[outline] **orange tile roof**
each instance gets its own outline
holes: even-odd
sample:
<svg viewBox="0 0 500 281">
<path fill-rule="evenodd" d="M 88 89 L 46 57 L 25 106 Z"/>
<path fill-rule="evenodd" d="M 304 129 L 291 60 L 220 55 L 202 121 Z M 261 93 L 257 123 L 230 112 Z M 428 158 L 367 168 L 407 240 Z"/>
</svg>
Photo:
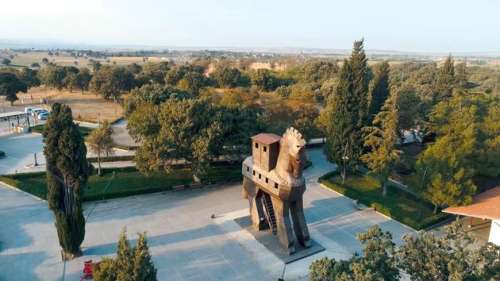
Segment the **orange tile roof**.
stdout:
<svg viewBox="0 0 500 281">
<path fill-rule="evenodd" d="M 453 214 L 466 216 L 485 219 L 496 220 L 500 220 L 500 186 L 491 189 L 475 196 L 474 196 L 472 204 L 465 206 L 451 207 L 447 208 L 442 212 Z"/>
<path fill-rule="evenodd" d="M 261 133 L 251 137 L 252 139 L 253 140 L 263 144 L 268 144 L 268 145 L 276 142 L 280 140 L 281 138 L 280 136 L 270 133 Z"/>
</svg>

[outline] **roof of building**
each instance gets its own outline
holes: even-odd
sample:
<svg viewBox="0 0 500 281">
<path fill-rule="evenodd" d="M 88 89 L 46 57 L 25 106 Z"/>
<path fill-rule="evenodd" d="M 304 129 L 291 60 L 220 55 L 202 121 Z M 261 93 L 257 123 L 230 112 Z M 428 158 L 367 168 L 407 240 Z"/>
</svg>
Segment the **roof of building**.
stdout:
<svg viewBox="0 0 500 281">
<path fill-rule="evenodd" d="M 465 206 L 451 207 L 447 208 L 442 212 L 453 214 L 466 216 L 484 219 L 495 220 L 500 220 L 500 186 L 499 186 L 474 196 L 473 201 L 470 205 Z"/>
<path fill-rule="evenodd" d="M 268 144 L 268 145 L 276 142 L 280 140 L 281 138 L 281 137 L 275 134 L 269 133 L 261 133 L 252 137 L 251 136 L 252 140 L 259 142 L 259 143 Z"/>
</svg>

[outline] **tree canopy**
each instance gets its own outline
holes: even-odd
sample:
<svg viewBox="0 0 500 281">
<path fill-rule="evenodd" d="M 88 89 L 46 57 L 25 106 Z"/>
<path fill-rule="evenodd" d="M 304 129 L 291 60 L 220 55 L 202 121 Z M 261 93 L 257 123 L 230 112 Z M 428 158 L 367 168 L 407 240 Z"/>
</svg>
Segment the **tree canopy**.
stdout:
<svg viewBox="0 0 500 281">
<path fill-rule="evenodd" d="M 19 92 L 27 92 L 28 85 L 21 80 L 15 73 L 0 71 L 0 96 L 5 96 L 5 99 L 11 103 L 11 104 L 18 99 L 17 94 Z"/>
</svg>

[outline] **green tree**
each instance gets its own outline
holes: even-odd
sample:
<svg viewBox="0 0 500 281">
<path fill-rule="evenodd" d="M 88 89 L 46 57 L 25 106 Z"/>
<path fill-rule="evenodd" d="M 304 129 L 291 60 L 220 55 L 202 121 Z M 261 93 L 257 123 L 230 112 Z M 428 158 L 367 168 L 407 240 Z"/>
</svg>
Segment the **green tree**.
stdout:
<svg viewBox="0 0 500 281">
<path fill-rule="evenodd" d="M 125 229 L 121 232 L 118 244 L 116 258 L 103 258 L 99 264 L 95 267 L 93 277 L 95 281 L 157 281 L 157 271 L 154 266 L 147 242 L 146 235 L 144 234 L 139 234 L 139 238 L 136 247 L 132 247 L 127 239 L 126 231 Z"/>
<path fill-rule="evenodd" d="M 177 83 L 177 87 L 180 89 L 190 93 L 196 97 L 199 93 L 200 89 L 207 85 L 206 79 L 204 75 L 198 72 L 192 71 L 187 73 L 186 73 L 182 79 Z"/>
<path fill-rule="evenodd" d="M 293 121 L 293 127 L 300 131 L 306 140 L 310 140 L 311 138 L 321 136 L 319 129 L 317 125 L 317 119 L 319 116 L 319 111 L 315 105 L 309 104 L 304 104 L 294 111 L 293 114 L 294 123 Z"/>
<path fill-rule="evenodd" d="M 399 112 L 398 129 L 399 131 L 406 130 L 414 129 L 417 125 L 423 123 L 423 115 L 426 114 L 422 112 L 422 101 L 416 92 L 412 87 L 404 86 L 396 90 L 397 94 L 397 99 L 396 101 Z"/>
<path fill-rule="evenodd" d="M 90 82 L 90 86 L 91 90 L 102 95 L 106 99 L 113 99 L 117 101 L 123 93 L 132 89 L 135 83 L 134 77 L 132 73 L 125 67 L 109 66 L 102 66 L 93 76 Z"/>
<path fill-rule="evenodd" d="M 127 239 L 126 231 L 127 230 L 123 229 L 120 235 L 117 248 L 117 255 L 115 260 L 116 276 L 116 281 L 134 281 L 133 276 L 133 272 L 134 266 L 133 262 L 134 258 L 134 249 L 130 245 L 129 241 Z"/>
<path fill-rule="evenodd" d="M 214 154 L 218 156 L 223 155 L 230 160 L 241 161 L 244 157 L 250 153 L 250 148 L 248 145 L 248 141 L 250 137 L 264 130 L 264 126 L 259 117 L 261 110 L 257 108 L 249 107 L 242 105 L 230 105 L 228 106 L 217 106 L 214 108 L 216 113 L 212 118 L 213 122 L 220 124 L 220 131 L 218 132 L 218 136 L 214 141 Z"/>
<path fill-rule="evenodd" d="M 117 270 L 116 269 L 116 265 L 114 259 L 105 257 L 99 262 L 99 266 L 94 269 L 93 272 L 93 280 L 96 281 L 116 281 L 117 276 L 116 275 Z"/>
<path fill-rule="evenodd" d="M 28 88 L 35 87 L 40 85 L 40 81 L 38 77 L 38 73 L 37 71 L 26 67 L 21 69 L 21 70 L 17 72 L 18 78 L 26 84 Z"/>
<path fill-rule="evenodd" d="M 139 238 L 134 252 L 133 267 L 133 281 L 157 281 L 157 271 L 154 266 L 151 255 L 150 256 L 149 249 L 147 243 L 146 235 L 145 233 L 139 234 Z"/>
<path fill-rule="evenodd" d="M 492 100 L 488 106 L 487 113 L 480 126 L 483 143 L 481 151 L 478 158 L 480 167 L 476 168 L 483 175 L 491 177 L 500 177 L 500 100 Z"/>
<path fill-rule="evenodd" d="M 372 122 L 374 118 L 381 110 L 390 94 L 389 83 L 389 75 L 390 69 L 389 64 L 386 60 L 376 66 L 372 82 L 370 94 L 370 100 L 368 114 L 368 125 Z"/>
<path fill-rule="evenodd" d="M 105 120 L 100 127 L 92 131 L 89 135 L 86 140 L 88 142 L 90 150 L 97 154 L 98 166 L 98 175 L 101 176 L 101 155 L 105 153 L 107 155 L 113 152 L 113 148 L 115 144 L 112 137 L 113 130 L 107 120 Z"/>
<path fill-rule="evenodd" d="M 299 80 L 310 83 L 320 83 L 328 79 L 335 77 L 339 71 L 339 68 L 336 62 L 324 61 L 312 61 L 303 65 L 298 78 Z"/>
<path fill-rule="evenodd" d="M 233 88 L 238 86 L 241 85 L 242 76 L 240 71 L 236 68 L 234 68 L 224 65 L 220 65 L 215 68 L 215 69 L 210 75 L 210 77 L 214 79 L 219 87 L 224 88 Z"/>
<path fill-rule="evenodd" d="M 462 89 L 464 89 L 468 87 L 468 74 L 467 69 L 466 62 L 464 62 L 457 64 L 455 67 L 455 82 L 458 87 Z"/>
<path fill-rule="evenodd" d="M 484 162 L 479 160 L 485 145 L 484 132 L 480 131 L 488 105 L 481 100 L 463 93 L 454 95 L 451 99 L 445 100 L 436 105 L 430 117 L 431 127 L 437 135 L 437 140 L 426 148 L 417 161 L 417 169 L 422 179 L 423 192 L 437 208 L 452 205 L 460 205 L 470 203 L 477 188 L 472 181 L 472 177 L 484 170 Z"/>
<path fill-rule="evenodd" d="M 344 273 L 349 272 L 349 261 L 339 261 L 325 257 L 318 260 L 312 262 L 309 268 L 309 281 L 330 281 L 339 280 Z"/>
<path fill-rule="evenodd" d="M 1 71 L 0 74 L 0 96 L 5 96 L 5 99 L 10 102 L 12 107 L 14 101 L 18 100 L 17 95 L 18 92 L 27 92 L 28 86 L 24 82 L 20 80 L 16 74 L 9 72 L 5 72 Z"/>
<path fill-rule="evenodd" d="M 205 173 L 209 165 L 211 157 L 215 154 L 214 148 L 221 131 L 221 125 L 212 118 L 216 113 L 213 106 L 207 100 L 177 100 L 169 99 L 151 112 L 157 112 L 156 116 L 152 116 L 152 113 L 147 113 L 147 116 L 136 116 L 144 113 L 140 110 L 134 111 L 130 116 L 128 125 L 131 135 L 138 140 L 143 140 L 143 144 L 137 151 L 135 159 L 139 170 L 144 173 L 160 169 L 169 172 L 178 160 L 184 160 L 190 163 L 194 180 L 199 182 L 199 176 Z M 159 128 L 159 130 L 151 130 L 151 128 Z M 146 120 L 148 123 L 138 123 Z"/>
<path fill-rule="evenodd" d="M 325 147 L 325 151 L 329 160 L 338 163 L 342 168 L 341 175 L 344 182 L 348 170 L 353 169 L 361 153 L 361 148 L 358 144 L 361 139 L 361 132 L 356 130 L 359 116 L 358 111 L 358 101 L 357 97 L 353 95 L 353 75 L 349 60 L 345 60 L 340 73 L 339 82 L 336 90 L 335 97 L 331 100 L 323 114 L 325 115 L 326 123 L 326 134 L 327 142 Z"/>
<path fill-rule="evenodd" d="M 326 132 L 327 142 L 325 148 L 329 160 L 333 161 L 342 166 L 341 175 L 344 182 L 348 170 L 352 170 L 359 161 L 363 151 L 363 138 L 361 130 L 366 124 L 368 100 L 367 94 L 368 78 L 367 59 L 363 49 L 363 40 L 359 41 L 355 41 L 352 53 L 349 60 L 345 60 L 341 69 L 335 95 L 329 102 L 322 118 Z"/>
<path fill-rule="evenodd" d="M 77 74 L 71 72 L 67 74 L 63 80 L 63 84 L 65 88 L 69 90 L 71 92 L 73 92 L 73 88 L 74 89 L 78 87 L 78 80 Z"/>
<path fill-rule="evenodd" d="M 165 77 L 169 71 L 170 70 L 170 66 L 168 62 L 163 62 L 155 63 L 149 62 L 142 66 L 142 71 L 139 75 L 141 78 L 149 83 L 158 83 L 163 84 L 165 81 Z M 136 70 L 133 71 L 137 71 L 137 68 Z"/>
<path fill-rule="evenodd" d="M 89 85 L 92 78 L 92 76 L 89 69 L 87 68 L 81 68 L 79 72 L 76 77 L 76 86 L 83 92 L 88 90 L 89 89 Z"/>
<path fill-rule="evenodd" d="M 274 91 L 277 87 L 287 83 L 282 83 L 282 82 L 274 73 L 267 69 L 258 69 L 256 70 L 251 72 L 250 75 L 251 83 L 257 87 L 261 90 L 266 91 Z"/>
<path fill-rule="evenodd" d="M 374 226 L 364 233 L 358 234 L 358 239 L 362 243 L 363 251 L 361 256 L 356 255 L 347 261 L 337 261 L 333 259 L 325 258 L 316 261 L 311 264 L 309 277 L 311 281 L 372 281 L 399 280 L 400 272 L 406 273 L 412 281 L 425 281 L 429 280 L 442 281 L 456 281 L 471 280 L 484 281 L 497 280 L 500 275 L 500 247 L 491 243 L 480 247 L 474 246 L 475 242 L 460 223 L 456 222 L 445 227 L 445 233 L 437 235 L 429 231 L 403 236 L 404 243 L 396 249 L 390 233 L 381 231 L 378 226 Z"/>
<path fill-rule="evenodd" d="M 46 66 L 42 68 L 39 72 L 40 81 L 45 85 L 49 87 L 52 87 L 57 89 L 60 90 L 64 87 L 64 79 L 66 76 L 66 72 L 64 68 L 56 65 L 54 64 L 47 64 Z"/>
<path fill-rule="evenodd" d="M 63 81 L 66 75 L 66 74 L 63 68 L 54 64 L 55 63 L 48 63 L 47 65 L 42 68 L 39 72 L 39 76 L 42 83 L 43 84 L 48 87 L 56 88 L 56 89 L 60 90 L 64 87 L 64 83 Z"/>
<path fill-rule="evenodd" d="M 7 58 L 3 58 L 2 60 L 2 64 L 5 64 L 3 65 L 9 66 L 11 64 L 11 60 Z"/>
<path fill-rule="evenodd" d="M 470 235 L 464 230 L 464 226 L 457 222 L 446 227 L 444 235 L 436 235 L 431 232 L 423 232 L 417 235 L 408 235 L 403 238 L 404 244 L 399 248 L 397 253 L 398 259 L 398 266 L 408 274 L 413 281 L 433 280 L 438 281 L 481 280 L 496 280 L 490 278 L 495 275 L 498 276 L 498 270 L 495 274 L 491 270 L 500 266 L 500 247 L 491 244 L 481 248 L 472 247 L 474 241 Z"/>
<path fill-rule="evenodd" d="M 391 170 L 399 159 L 400 157 L 401 151 L 396 148 L 399 136 L 398 133 L 399 110 L 397 106 L 397 94 L 394 94 L 391 99 L 387 100 L 382 110 L 374 117 L 373 126 L 364 128 L 366 135 L 364 145 L 368 148 L 368 152 L 361 157 L 362 161 L 366 163 L 370 170 L 376 174 L 383 189 L 383 195 L 385 196 L 387 192 L 387 184 Z"/>
<path fill-rule="evenodd" d="M 338 261 L 326 258 L 313 262 L 310 267 L 310 280 L 313 281 L 368 281 L 394 281 L 399 280 L 400 275 L 395 254 L 395 246 L 392 240 L 392 235 L 388 232 L 384 232 L 377 226 L 373 226 L 367 232 L 358 234 L 358 240 L 362 243 L 363 252 L 361 256 L 354 255 L 352 258 L 346 261 Z"/>
<path fill-rule="evenodd" d="M 444 62 L 440 69 L 439 68 L 436 84 L 436 95 L 435 100 L 438 102 L 444 99 L 451 97 L 455 83 L 455 74 L 454 61 L 451 55 L 449 55 Z"/>
<path fill-rule="evenodd" d="M 125 115 L 128 116 L 142 104 L 147 103 L 155 105 L 158 105 L 170 99 L 182 99 L 191 98 L 192 96 L 190 93 L 168 85 L 163 85 L 154 83 L 152 84 L 145 84 L 139 88 L 135 88 L 131 91 L 126 100 L 125 105 Z"/>
<path fill-rule="evenodd" d="M 88 179 L 89 171 L 89 165 L 86 158 L 86 149 L 84 143 L 77 126 L 73 121 L 71 109 L 67 106 L 56 103 L 52 106 L 51 114 L 46 124 L 43 135 L 44 145 L 44 154 L 46 159 L 47 179 L 47 189 L 48 189 L 47 200 L 50 208 L 54 213 L 56 221 L 56 226 L 60 244 L 65 254 L 65 258 L 71 258 L 80 253 L 80 247 L 85 235 L 85 221 L 82 208 L 82 201 L 83 191 Z"/>
<path fill-rule="evenodd" d="M 362 40 L 354 42 L 352 53 L 349 60 L 352 73 L 352 84 L 353 82 L 352 94 L 357 100 L 358 114 L 357 123 L 355 123 L 356 129 L 361 129 L 362 127 L 367 125 L 368 109 L 369 96 L 368 93 L 368 86 L 370 79 L 370 75 L 367 63 L 368 60 L 365 54 L 363 45 L 365 40 Z M 358 145 L 360 145 L 361 141 L 358 141 Z"/>
</svg>

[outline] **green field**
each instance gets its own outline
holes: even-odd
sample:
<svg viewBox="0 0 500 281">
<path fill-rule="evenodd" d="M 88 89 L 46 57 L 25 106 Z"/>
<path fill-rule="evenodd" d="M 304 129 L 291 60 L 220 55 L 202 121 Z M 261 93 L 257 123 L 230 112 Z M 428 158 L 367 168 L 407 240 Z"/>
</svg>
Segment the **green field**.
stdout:
<svg viewBox="0 0 500 281">
<path fill-rule="evenodd" d="M 393 187 L 389 187 L 385 198 L 382 194 L 382 189 L 377 179 L 369 175 L 352 175 L 347 178 L 343 185 L 339 174 L 334 172 L 323 176 L 318 180 L 326 186 L 344 195 L 353 199 L 357 199 L 361 203 L 374 208 L 375 210 L 418 230 L 428 227 L 446 218 L 446 214 L 440 212 L 434 214 L 432 205 L 424 200 L 409 193 L 400 190 Z"/>
<path fill-rule="evenodd" d="M 168 174 L 158 172 L 148 176 L 143 175 L 137 171 L 134 167 L 126 168 L 103 169 L 103 176 L 92 175 L 89 179 L 88 185 L 85 189 L 84 194 L 84 201 L 92 201 L 141 194 L 158 192 L 171 190 L 173 186 L 192 184 L 192 175 L 189 169 L 185 168 L 179 168 Z M 46 185 L 46 174 L 43 172 L 39 173 L 19 174 L 0 177 L 0 181 L 4 182 L 45 200 L 47 192 Z M 204 184 L 221 183 L 241 180 L 241 166 L 239 165 L 218 165 L 210 168 L 207 175 L 200 178 Z"/>
</svg>

